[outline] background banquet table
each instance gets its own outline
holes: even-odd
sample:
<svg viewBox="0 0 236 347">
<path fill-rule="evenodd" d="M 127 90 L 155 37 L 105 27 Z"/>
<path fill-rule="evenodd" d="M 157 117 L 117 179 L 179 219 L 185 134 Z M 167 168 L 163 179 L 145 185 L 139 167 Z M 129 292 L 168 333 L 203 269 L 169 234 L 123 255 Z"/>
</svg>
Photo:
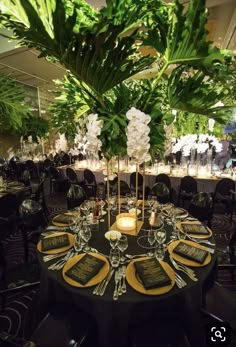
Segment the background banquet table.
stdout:
<svg viewBox="0 0 236 347">
<path fill-rule="evenodd" d="M 198 192 L 213 193 L 215 189 L 216 185 L 224 176 L 220 177 L 213 177 L 209 178 L 199 177 L 194 177 L 197 182 Z M 75 165 L 68 166 L 64 166 L 58 167 L 60 171 L 63 178 L 66 179 L 66 168 L 69 167 L 73 169 L 76 173 L 79 181 L 83 181 L 84 177 L 83 178 L 83 173 L 85 168 L 79 168 Z M 180 183 L 182 177 L 178 177 L 173 175 L 168 175 L 170 179 L 172 188 L 177 194 L 179 189 Z M 150 188 L 155 184 L 156 175 L 147 171 L 145 174 L 145 185 Z M 104 182 L 104 178 L 106 177 L 101 169 L 91 170 L 94 173 L 97 183 Z M 131 172 L 127 172 L 123 171 L 124 172 L 120 172 L 120 179 L 126 181 L 130 185 L 130 176 Z"/>
<path fill-rule="evenodd" d="M 187 333 L 192 346 L 198 346 L 202 345 L 202 337 L 199 333 L 200 319 L 200 308 L 202 304 L 202 292 L 204 285 L 211 277 L 214 267 L 216 258 L 214 253 L 209 264 L 203 267 L 195 268 L 198 279 L 198 282 L 194 282 L 184 275 L 182 277 L 187 281 L 187 286 L 181 289 L 174 286 L 170 292 L 160 295 L 150 296 L 139 293 L 127 284 L 127 292 L 116 301 L 112 300 L 114 288 L 114 277 L 109 283 L 104 295 L 98 296 L 92 294 L 94 287 L 86 288 L 78 288 L 71 286 L 64 281 L 61 270 L 55 271 L 47 269 L 52 262 L 47 263 L 43 262 L 43 254 L 39 253 L 39 258 L 42 269 L 41 280 L 41 303 L 47 305 L 57 302 L 70 303 L 92 315 L 96 320 L 98 328 L 100 347 L 123 346 L 128 346 L 128 341 L 127 336 L 131 328 L 153 319 L 160 318 L 168 324 L 168 320 L 172 318 L 178 322 L 182 322 Z M 108 229 L 106 217 L 105 221 L 100 223 L 98 228 L 92 232 L 92 236 L 89 245 L 95 248 L 104 254 L 109 254 L 110 247 L 109 242 L 105 239 L 104 234 Z M 128 236 L 128 245 L 127 253 L 132 254 L 142 254 L 145 250 L 138 245 L 136 236 Z M 164 224 L 169 236 L 171 231 L 171 226 Z M 169 262 L 168 252 L 166 252 L 164 261 Z M 147 216 L 146 215 L 144 227 L 149 225 Z M 115 221 L 115 217 L 111 215 L 111 222 Z M 143 233 L 142 229 L 139 234 Z"/>
</svg>

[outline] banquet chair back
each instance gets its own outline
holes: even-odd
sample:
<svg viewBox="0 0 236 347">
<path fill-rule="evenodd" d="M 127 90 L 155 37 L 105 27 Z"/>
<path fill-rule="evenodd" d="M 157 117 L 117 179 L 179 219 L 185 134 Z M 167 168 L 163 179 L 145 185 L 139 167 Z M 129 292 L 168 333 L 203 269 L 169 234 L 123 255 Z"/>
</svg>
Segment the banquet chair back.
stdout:
<svg viewBox="0 0 236 347">
<path fill-rule="evenodd" d="M 59 154 L 57 153 L 56 153 L 53 158 L 53 159 L 55 166 L 60 166 L 61 164 L 61 159 Z"/>
<path fill-rule="evenodd" d="M 122 180 L 120 180 L 120 195 L 122 196 L 126 196 L 131 194 L 131 190 L 127 182 Z M 112 193 L 118 195 L 118 182 L 117 180 L 113 186 L 112 191 Z"/>
<path fill-rule="evenodd" d="M 184 206 L 185 201 L 189 201 L 190 202 L 195 194 L 197 193 L 197 181 L 191 176 L 186 176 L 181 179 L 179 190 L 177 202 L 177 205 Z"/>
<path fill-rule="evenodd" d="M 165 184 L 171 192 L 171 182 L 169 176 L 166 174 L 162 173 L 160 174 L 159 174 L 156 176 L 155 183 L 161 182 Z"/>
<path fill-rule="evenodd" d="M 74 183 L 79 184 L 78 178 L 76 172 L 71 168 L 67 168 L 66 171 L 67 176 L 69 179 L 70 183 Z"/>
<path fill-rule="evenodd" d="M 87 198 L 86 194 L 84 190 L 80 185 L 76 184 L 71 184 L 67 194 L 67 208 L 70 209 L 80 206 L 86 199 Z"/>
<path fill-rule="evenodd" d="M 35 200 L 41 204 L 44 217 L 45 221 L 48 221 L 49 213 L 46 202 L 44 188 L 44 180 L 42 180 L 39 185 L 33 197 L 34 199 Z"/>
<path fill-rule="evenodd" d="M 134 172 L 130 174 L 130 187 L 131 189 L 135 189 L 136 185 L 136 172 Z M 142 187 L 143 183 L 143 178 L 142 174 L 138 172 L 138 186 L 139 188 Z"/>
<path fill-rule="evenodd" d="M 88 197 L 96 197 L 96 195 L 97 185 L 95 176 L 91 170 L 87 169 L 85 169 L 84 172 L 84 190 L 85 190 Z"/>
<path fill-rule="evenodd" d="M 232 221 L 233 209 L 234 209 L 235 193 L 235 183 L 232 179 L 228 178 L 223 178 L 217 183 L 213 196 L 213 214 L 217 204 L 223 204 L 225 207 L 225 213 L 230 215 Z"/>
<path fill-rule="evenodd" d="M 37 167 L 33 160 L 27 160 L 25 165 L 27 170 L 30 172 L 31 178 L 38 178 L 38 172 Z"/>
<path fill-rule="evenodd" d="M 189 207 L 189 213 L 194 217 L 201 221 L 206 223 L 209 227 L 211 226 L 212 210 L 212 198 L 210 194 L 202 192 L 195 193 Z"/>
<path fill-rule="evenodd" d="M 78 156 L 78 160 L 80 161 L 84 160 L 84 155 L 81 153 L 79 153 Z"/>
<path fill-rule="evenodd" d="M 20 228 L 22 233 L 24 244 L 24 252 L 25 262 L 29 261 L 28 260 L 29 249 L 28 236 L 28 232 L 32 233 L 33 231 L 37 231 L 38 228 L 47 224 L 47 220 L 45 219 L 42 207 L 39 202 L 29 199 L 25 199 L 21 204 L 19 208 L 20 224 Z"/>
<path fill-rule="evenodd" d="M 53 163 L 50 159 L 46 158 L 43 163 L 42 170 L 42 171 L 46 177 L 50 177 L 50 167 L 54 166 L 53 165 Z"/>
<path fill-rule="evenodd" d="M 171 201 L 170 191 L 168 187 L 167 187 L 165 183 L 159 182 L 157 183 L 155 183 L 151 189 L 151 193 L 149 193 L 153 196 L 155 196 L 160 203 L 163 204 L 167 203 Z"/>
<path fill-rule="evenodd" d="M 62 156 L 61 160 L 61 164 L 64 165 L 70 165 L 71 163 L 71 159 L 69 155 L 69 154 L 66 153 Z"/>
</svg>

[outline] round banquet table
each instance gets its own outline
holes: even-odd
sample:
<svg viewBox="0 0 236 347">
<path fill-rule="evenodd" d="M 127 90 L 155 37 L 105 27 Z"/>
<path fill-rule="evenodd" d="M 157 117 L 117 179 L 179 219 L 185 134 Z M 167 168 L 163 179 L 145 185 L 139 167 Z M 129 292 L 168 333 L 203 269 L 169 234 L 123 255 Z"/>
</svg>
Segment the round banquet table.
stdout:
<svg viewBox="0 0 236 347">
<path fill-rule="evenodd" d="M 39 259 L 42 269 L 40 291 L 42 305 L 52 304 L 56 302 L 72 304 L 76 307 L 85 311 L 94 317 L 97 323 L 100 347 L 124 347 L 128 346 L 128 333 L 131 328 L 148 321 L 154 315 L 158 315 L 163 319 L 167 319 L 168 325 L 168 317 L 173 316 L 182 321 L 191 346 L 204 346 L 202 339 L 206 338 L 199 333 L 200 325 L 200 309 L 202 305 L 202 292 L 204 284 L 211 277 L 215 263 L 216 258 L 215 254 L 211 254 L 211 260 L 209 264 L 203 267 L 194 267 L 198 279 L 195 283 L 181 272 L 179 273 L 187 283 L 186 287 L 179 289 L 176 285 L 167 293 L 160 295 L 145 295 L 140 293 L 135 290 L 126 282 L 127 286 L 127 292 L 119 297 L 117 301 L 113 301 L 113 293 L 115 285 L 114 280 L 114 274 L 107 287 L 104 296 L 97 296 L 91 293 L 95 287 L 81 288 L 73 287 L 64 281 L 62 274 L 62 270 L 49 270 L 48 268 L 54 261 L 43 263 L 43 254 L 38 252 Z M 105 218 L 104 222 L 100 222 L 97 230 L 92 231 L 92 237 L 88 244 L 102 253 L 108 255 L 110 248 L 109 242 L 105 239 L 104 234 L 108 229 L 107 218 Z M 128 236 L 128 245 L 127 254 L 141 254 L 147 251 L 137 244 L 137 236 Z M 164 224 L 168 234 L 167 241 L 172 229 L 171 225 Z M 143 228 L 148 227 L 148 216 L 145 215 Z M 167 251 L 163 260 L 170 264 L 168 253 Z M 111 215 L 111 225 L 115 220 L 115 216 Z M 142 235 L 143 231 L 141 230 L 138 236 Z M 70 232 L 68 228 L 66 231 Z"/>
</svg>

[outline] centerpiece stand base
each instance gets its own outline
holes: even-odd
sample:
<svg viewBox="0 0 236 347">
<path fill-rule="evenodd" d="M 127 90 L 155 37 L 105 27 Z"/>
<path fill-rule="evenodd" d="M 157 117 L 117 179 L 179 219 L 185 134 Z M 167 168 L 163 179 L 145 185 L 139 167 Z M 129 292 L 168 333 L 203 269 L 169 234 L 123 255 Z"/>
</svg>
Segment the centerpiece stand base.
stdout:
<svg viewBox="0 0 236 347">
<path fill-rule="evenodd" d="M 118 228 L 120 227 L 118 227 L 116 222 L 112 224 L 112 226 L 108 229 L 111 230 L 117 230 L 121 232 L 123 234 L 125 234 L 133 236 L 139 235 L 138 234 L 140 231 L 143 225 L 143 221 L 137 221 L 137 228 L 135 227 L 134 229 L 128 230 L 122 230 Z"/>
</svg>

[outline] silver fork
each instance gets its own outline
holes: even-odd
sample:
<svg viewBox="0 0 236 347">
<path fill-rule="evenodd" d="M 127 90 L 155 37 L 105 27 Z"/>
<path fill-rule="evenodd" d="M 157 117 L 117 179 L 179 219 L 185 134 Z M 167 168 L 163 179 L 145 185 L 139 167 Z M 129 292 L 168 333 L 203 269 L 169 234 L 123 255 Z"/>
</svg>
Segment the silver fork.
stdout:
<svg viewBox="0 0 236 347">
<path fill-rule="evenodd" d="M 181 276 L 176 273 L 175 274 L 175 278 L 176 286 L 177 284 L 178 288 L 182 288 L 186 286 L 187 284 L 183 279 Z"/>
<path fill-rule="evenodd" d="M 113 300 L 117 300 L 118 298 L 118 291 L 119 277 L 119 273 L 118 269 L 115 273 L 115 289 L 113 295 Z"/>
<path fill-rule="evenodd" d="M 122 288 L 122 293 L 126 293 L 127 290 L 126 285 L 126 267 L 124 264 L 122 267 L 122 275 L 123 279 Z"/>
<path fill-rule="evenodd" d="M 58 266 L 60 266 L 60 265 L 65 263 L 72 255 L 74 253 L 71 249 L 67 254 L 65 257 L 64 255 L 64 257 L 53 264 L 49 266 L 50 271 L 51 270 L 55 270 L 59 269 Z"/>
<path fill-rule="evenodd" d="M 176 269 L 183 272 L 184 273 L 191 279 L 194 281 L 198 281 L 198 279 L 196 277 L 195 272 L 191 269 L 182 264 L 177 263 L 171 256 L 170 258 L 171 262 L 175 268 Z"/>
</svg>

